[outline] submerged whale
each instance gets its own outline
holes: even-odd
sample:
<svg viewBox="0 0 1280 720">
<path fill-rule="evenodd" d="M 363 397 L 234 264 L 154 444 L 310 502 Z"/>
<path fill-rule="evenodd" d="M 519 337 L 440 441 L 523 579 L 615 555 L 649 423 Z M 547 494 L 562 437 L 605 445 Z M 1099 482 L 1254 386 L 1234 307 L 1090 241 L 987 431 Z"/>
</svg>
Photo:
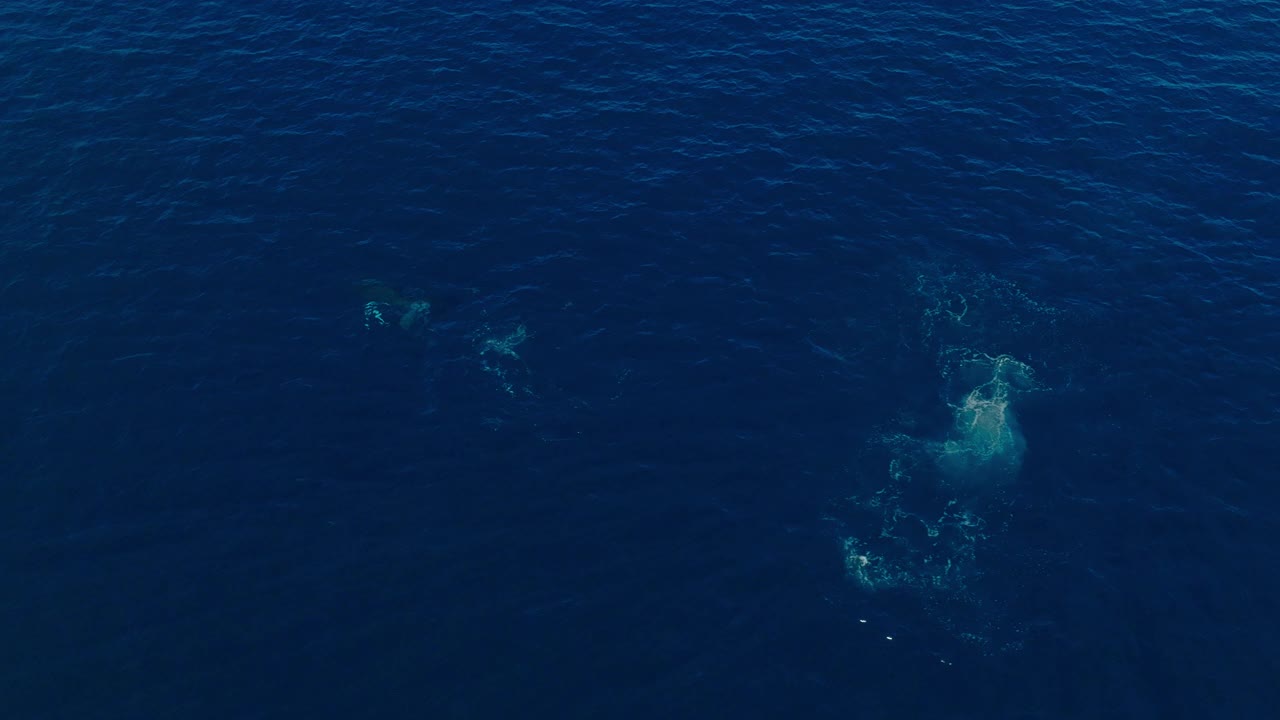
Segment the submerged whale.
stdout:
<svg viewBox="0 0 1280 720">
<path fill-rule="evenodd" d="M 426 298 L 406 296 L 385 282 L 373 279 L 364 279 L 356 283 L 358 292 L 365 302 L 366 325 L 372 325 L 371 320 L 381 325 L 387 325 L 383 310 L 398 316 L 398 323 L 402 329 L 409 331 L 424 328 L 429 321 L 432 305 Z"/>
</svg>

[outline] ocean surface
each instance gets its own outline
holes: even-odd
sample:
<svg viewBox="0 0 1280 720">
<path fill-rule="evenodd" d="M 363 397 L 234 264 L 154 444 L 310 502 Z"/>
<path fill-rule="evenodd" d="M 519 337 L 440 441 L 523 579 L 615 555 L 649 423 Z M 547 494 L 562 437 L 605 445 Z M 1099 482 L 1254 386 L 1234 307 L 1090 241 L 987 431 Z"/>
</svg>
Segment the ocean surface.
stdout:
<svg viewBox="0 0 1280 720">
<path fill-rule="evenodd" d="M 0 10 L 0 715 L 16 719 L 214 718 L 1280 718 L 1280 416 L 1280 2 L 1054 3 L 454 2 L 10 0 Z"/>
</svg>

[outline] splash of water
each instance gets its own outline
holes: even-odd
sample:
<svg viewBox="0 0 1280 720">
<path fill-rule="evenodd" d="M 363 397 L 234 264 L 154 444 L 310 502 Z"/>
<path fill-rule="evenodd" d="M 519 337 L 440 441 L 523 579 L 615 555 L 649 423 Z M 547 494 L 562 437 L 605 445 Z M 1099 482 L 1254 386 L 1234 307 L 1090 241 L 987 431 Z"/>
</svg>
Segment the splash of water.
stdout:
<svg viewBox="0 0 1280 720">
<path fill-rule="evenodd" d="M 1000 620 L 982 607 L 991 597 L 982 561 L 988 546 L 997 541 L 1009 507 L 1007 488 L 1019 476 L 1028 445 L 1015 412 L 1024 394 L 1041 390 L 1031 366 L 1011 353 L 988 353 L 986 348 L 1035 349 L 1059 313 L 1032 300 L 1013 284 L 985 275 L 969 277 L 951 274 L 917 277 L 913 292 L 922 300 L 919 342 L 903 346 L 935 354 L 951 422 L 930 432 L 914 419 L 921 413 L 908 407 L 898 428 L 876 435 L 867 453 L 888 459 L 888 482 L 871 485 L 879 490 L 849 498 L 842 549 L 847 576 L 867 591 L 906 591 L 918 596 L 934 618 L 958 636 L 980 643 Z"/>
<path fill-rule="evenodd" d="M 975 483 L 1004 482 L 1013 480 L 1019 471 L 1026 448 L 1026 442 L 1016 418 L 1012 403 L 1015 393 L 1034 388 L 1034 371 L 1027 365 L 1008 355 L 991 356 L 966 350 L 958 350 L 951 354 L 959 355 L 960 373 L 966 376 L 977 375 L 984 378 L 952 406 L 954 421 L 950 436 L 936 448 L 937 462 L 949 481 L 958 486 L 971 486 Z"/>
</svg>

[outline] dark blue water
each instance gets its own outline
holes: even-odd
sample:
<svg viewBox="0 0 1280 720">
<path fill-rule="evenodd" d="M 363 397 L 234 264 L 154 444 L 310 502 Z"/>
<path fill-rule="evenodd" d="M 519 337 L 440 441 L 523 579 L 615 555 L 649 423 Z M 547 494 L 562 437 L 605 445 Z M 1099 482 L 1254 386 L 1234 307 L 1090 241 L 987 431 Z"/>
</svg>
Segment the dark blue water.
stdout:
<svg viewBox="0 0 1280 720">
<path fill-rule="evenodd" d="M 469 2 L 14 2 L 0 6 L 0 701 L 10 718 L 206 718 L 383 717 L 1263 718 L 1278 714 L 1280 467 L 1280 2 L 1048 4 Z"/>
</svg>

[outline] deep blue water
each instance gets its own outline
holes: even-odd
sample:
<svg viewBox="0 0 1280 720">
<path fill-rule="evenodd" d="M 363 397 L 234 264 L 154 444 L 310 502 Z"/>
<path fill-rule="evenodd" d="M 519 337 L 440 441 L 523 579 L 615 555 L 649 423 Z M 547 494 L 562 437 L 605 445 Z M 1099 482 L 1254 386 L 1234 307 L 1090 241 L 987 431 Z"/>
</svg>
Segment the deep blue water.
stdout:
<svg viewBox="0 0 1280 720">
<path fill-rule="evenodd" d="M 13 2 L 0 9 L 0 703 L 11 718 L 203 718 L 378 717 L 1266 718 L 1279 714 L 1280 436 L 1280 3 L 656 3 L 130 2 Z"/>
</svg>

